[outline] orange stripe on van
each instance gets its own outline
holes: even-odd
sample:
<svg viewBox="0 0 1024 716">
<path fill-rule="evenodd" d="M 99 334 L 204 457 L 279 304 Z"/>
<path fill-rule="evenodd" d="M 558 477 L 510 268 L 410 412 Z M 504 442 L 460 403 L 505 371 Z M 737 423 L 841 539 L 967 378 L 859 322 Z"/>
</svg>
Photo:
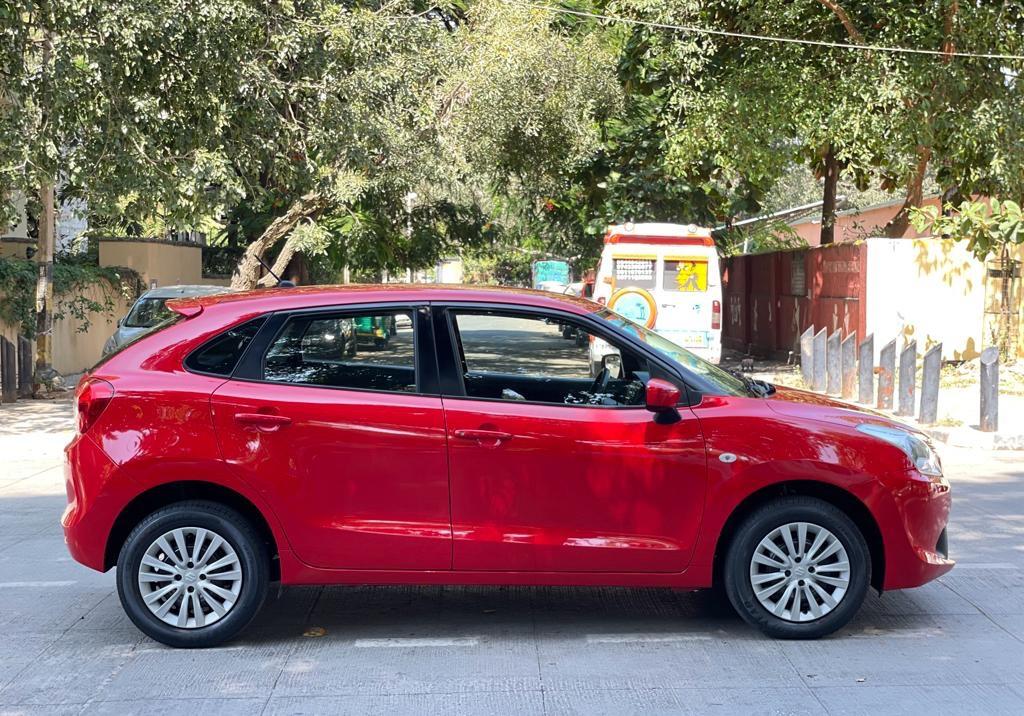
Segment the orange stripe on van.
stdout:
<svg viewBox="0 0 1024 716">
<path fill-rule="evenodd" d="M 605 244 L 638 244 L 673 245 L 706 246 L 713 247 L 715 243 L 711 237 L 694 235 L 681 237 L 661 236 L 623 235 L 625 234 L 608 234 L 605 238 Z"/>
</svg>

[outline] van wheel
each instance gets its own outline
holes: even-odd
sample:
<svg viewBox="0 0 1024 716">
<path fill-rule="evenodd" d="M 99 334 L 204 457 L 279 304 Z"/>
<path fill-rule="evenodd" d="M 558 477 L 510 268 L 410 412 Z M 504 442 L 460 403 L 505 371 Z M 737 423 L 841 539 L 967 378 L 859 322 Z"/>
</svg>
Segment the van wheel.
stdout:
<svg viewBox="0 0 1024 716">
<path fill-rule="evenodd" d="M 134 528 L 122 548 L 118 559 L 117 586 L 122 606 L 135 625 L 149 637 L 173 647 L 201 648 L 215 646 L 233 638 L 252 621 L 264 601 L 269 578 L 269 560 L 264 542 L 250 523 L 235 510 L 210 501 L 187 501 L 174 504 L 150 514 Z"/>
<path fill-rule="evenodd" d="M 814 639 L 830 634 L 847 624 L 860 608 L 870 581 L 870 554 L 862 534 L 849 517 L 836 507 L 819 499 L 802 496 L 791 496 L 772 501 L 758 509 L 743 522 L 729 547 L 723 571 L 727 596 L 742 618 L 769 636 L 788 639 Z"/>
</svg>

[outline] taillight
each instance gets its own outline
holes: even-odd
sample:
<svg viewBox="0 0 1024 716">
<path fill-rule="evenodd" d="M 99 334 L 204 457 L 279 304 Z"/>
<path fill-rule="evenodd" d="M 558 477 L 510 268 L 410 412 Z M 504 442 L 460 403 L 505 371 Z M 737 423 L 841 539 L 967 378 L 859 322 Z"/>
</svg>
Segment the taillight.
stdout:
<svg viewBox="0 0 1024 716">
<path fill-rule="evenodd" d="M 721 330 L 721 303 L 717 300 L 713 300 L 711 317 L 712 321 L 711 326 L 713 330 Z"/>
<path fill-rule="evenodd" d="M 114 395 L 114 387 L 107 381 L 94 378 L 88 378 L 79 389 L 76 400 L 76 408 L 78 427 L 78 433 L 83 434 L 94 424 L 102 412 L 107 406 Z"/>
</svg>

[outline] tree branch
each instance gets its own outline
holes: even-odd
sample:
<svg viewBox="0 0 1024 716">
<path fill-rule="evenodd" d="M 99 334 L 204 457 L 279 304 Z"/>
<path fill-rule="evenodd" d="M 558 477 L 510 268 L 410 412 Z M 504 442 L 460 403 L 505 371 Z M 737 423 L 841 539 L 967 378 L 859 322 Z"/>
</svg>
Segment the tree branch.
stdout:
<svg viewBox="0 0 1024 716">
<path fill-rule="evenodd" d="M 860 44 L 865 40 L 862 34 L 855 25 L 845 9 L 833 0 L 818 0 L 820 4 L 830 10 L 837 18 L 845 28 L 850 39 L 854 42 Z"/>
</svg>

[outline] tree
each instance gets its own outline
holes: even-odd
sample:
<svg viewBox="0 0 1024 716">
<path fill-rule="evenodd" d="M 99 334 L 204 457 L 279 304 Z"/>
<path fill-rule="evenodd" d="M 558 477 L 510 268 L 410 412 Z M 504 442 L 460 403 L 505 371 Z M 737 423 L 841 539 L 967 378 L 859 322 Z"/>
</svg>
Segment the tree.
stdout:
<svg viewBox="0 0 1024 716">
<path fill-rule="evenodd" d="M 208 137 L 224 116 L 221 100 L 226 85 L 233 82 L 237 55 L 253 19 L 251 8 L 241 0 L 194 1 L 178 0 L 159 4 L 134 0 L 101 2 L 81 0 L 8 0 L 0 9 L 0 186 L 0 216 L 10 220 L 15 194 L 33 199 L 40 236 L 37 300 L 37 383 L 47 383 L 53 375 L 50 336 L 54 308 L 52 285 L 55 186 L 62 185 L 67 196 L 87 197 L 92 210 L 101 213 L 126 203 L 137 214 L 160 210 L 188 217 L 212 208 L 207 188 L 219 169 L 215 157 L 206 150 Z"/>
<path fill-rule="evenodd" d="M 993 123 L 980 118 L 996 108 L 1005 115 L 1021 103 L 1016 83 L 1005 81 L 1008 62 L 952 57 L 957 50 L 1019 54 L 1024 31 L 1019 3 L 910 2 L 903 0 L 840 3 L 833 0 L 719 0 L 715 2 L 670 2 L 658 0 L 621 0 L 611 6 L 640 19 L 743 33 L 858 45 L 900 46 L 933 50 L 939 55 L 916 55 L 684 33 L 648 27 L 636 28 L 645 62 L 668 74 L 676 130 L 672 135 L 671 160 L 683 166 L 699 167 L 710 158 L 719 173 L 763 190 L 773 184 L 793 160 L 808 164 L 823 178 L 822 243 L 831 241 L 838 181 L 845 175 L 863 189 L 873 180 L 890 190 L 905 189 L 907 206 L 920 205 L 924 175 L 932 165 L 944 186 L 974 183 L 979 168 L 1008 157 L 1008 137 L 1019 136 L 1020 124 L 1000 136 Z M 895 235 L 905 231 L 906 206 L 888 230 Z"/>
<path fill-rule="evenodd" d="M 259 274 L 259 260 L 302 220 L 320 217 L 332 228 L 317 235 L 346 243 L 372 234 L 383 268 L 420 263 L 455 245 L 485 240 L 469 232 L 458 217 L 477 217 L 493 193 L 533 197 L 559 182 L 561 174 L 584 159 L 596 146 L 595 117 L 617 100 L 607 58 L 582 37 L 573 42 L 550 28 L 544 13 L 491 0 L 471 4 L 455 23 L 444 10 L 416 13 L 412 4 L 392 3 L 379 11 L 320 8 L 320 18 L 303 20 L 303 42 L 287 43 L 303 48 L 285 85 L 308 88 L 269 121 L 283 126 L 249 172 L 247 200 L 271 193 L 287 208 L 249 246 L 232 283 L 238 287 L 252 286 Z M 301 232 L 286 241 L 273 268 L 283 268 L 304 239 Z M 346 178 L 347 196 L 323 188 L 338 176 Z M 308 165 L 299 173 L 282 156 L 301 157 Z M 255 69 L 273 78 L 277 67 Z M 406 207 L 408 196 L 417 196 L 416 207 Z M 303 117 L 300 126 L 291 117 Z"/>
</svg>

